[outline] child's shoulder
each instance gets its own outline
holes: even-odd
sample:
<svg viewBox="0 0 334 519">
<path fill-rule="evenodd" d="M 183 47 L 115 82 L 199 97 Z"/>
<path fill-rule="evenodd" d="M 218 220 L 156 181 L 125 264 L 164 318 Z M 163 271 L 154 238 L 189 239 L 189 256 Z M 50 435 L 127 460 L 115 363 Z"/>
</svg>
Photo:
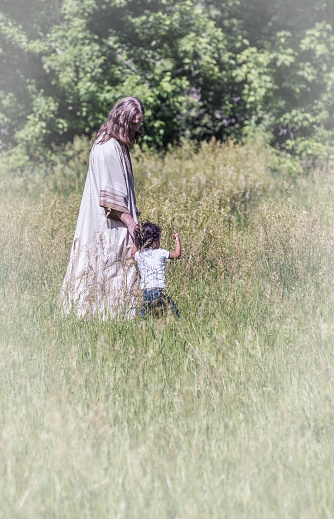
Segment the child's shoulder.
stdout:
<svg viewBox="0 0 334 519">
<path fill-rule="evenodd" d="M 169 251 L 166 250 L 166 249 L 158 248 L 160 249 L 156 249 L 154 250 L 159 251 L 157 255 L 160 257 L 163 257 L 168 258 L 169 256 Z"/>
<path fill-rule="evenodd" d="M 135 255 L 135 256 L 140 257 L 146 256 L 157 257 L 168 257 L 169 255 L 169 251 L 166 250 L 161 248 L 156 249 L 150 248 L 146 248 L 148 249 L 138 250 Z"/>
</svg>

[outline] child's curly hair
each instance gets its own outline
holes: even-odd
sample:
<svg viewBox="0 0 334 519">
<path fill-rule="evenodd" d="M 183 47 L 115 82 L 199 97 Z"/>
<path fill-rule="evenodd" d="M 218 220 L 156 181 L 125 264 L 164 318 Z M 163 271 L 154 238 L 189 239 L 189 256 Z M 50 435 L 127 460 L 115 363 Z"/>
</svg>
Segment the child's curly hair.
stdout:
<svg viewBox="0 0 334 519">
<path fill-rule="evenodd" d="M 157 225 L 147 220 L 144 222 L 139 222 L 137 227 L 135 228 L 134 235 L 134 242 L 138 250 L 141 250 L 154 247 L 156 243 L 160 240 L 161 232 L 161 228 Z"/>
</svg>

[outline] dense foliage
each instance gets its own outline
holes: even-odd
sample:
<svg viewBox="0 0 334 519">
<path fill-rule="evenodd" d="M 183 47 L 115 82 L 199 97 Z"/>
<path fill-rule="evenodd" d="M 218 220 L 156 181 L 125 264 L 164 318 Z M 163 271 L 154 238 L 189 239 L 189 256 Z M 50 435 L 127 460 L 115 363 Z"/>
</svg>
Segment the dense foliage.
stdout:
<svg viewBox="0 0 334 519">
<path fill-rule="evenodd" d="M 241 139 L 245 128 L 261 122 L 272 135 L 272 141 L 303 154 L 328 155 L 333 134 L 334 104 L 333 100 L 334 68 L 333 0 L 250 0 L 90 0 L 18 0 L 14 2 L 3 0 L 0 17 L 0 61 L 5 74 L 0 77 L 0 123 L 2 144 L 4 148 L 19 144 L 32 155 L 72 139 L 77 134 L 89 135 L 98 129 L 113 103 L 123 95 L 135 95 L 141 98 L 147 110 L 145 124 L 147 145 L 164 146 L 183 137 L 202 139 L 212 136 L 224 140 L 232 134 Z"/>
</svg>

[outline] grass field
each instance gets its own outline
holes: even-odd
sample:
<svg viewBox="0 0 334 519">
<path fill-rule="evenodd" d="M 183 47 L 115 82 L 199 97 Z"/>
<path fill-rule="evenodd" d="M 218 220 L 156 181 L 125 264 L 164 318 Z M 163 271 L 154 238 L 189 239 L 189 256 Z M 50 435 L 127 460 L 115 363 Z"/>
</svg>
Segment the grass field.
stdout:
<svg viewBox="0 0 334 519">
<path fill-rule="evenodd" d="M 1 369 L 0 374 L 0 518 L 114 519 L 333 518 L 334 433 L 334 299 L 333 280 L 334 246 L 334 171 L 315 165 L 297 173 L 291 161 L 278 159 L 259 136 L 240 146 L 210 142 L 197 149 L 189 144 L 169 150 L 165 157 L 137 150 L 133 159 L 139 205 L 143 215 L 163 225 L 162 247 L 172 247 L 172 232 L 180 232 L 183 248 L 183 259 L 168 266 L 168 291 L 182 312 L 180 320 L 117 321 L 83 320 L 61 317 L 56 302 L 67 264 L 86 172 L 89 142 L 76 140 L 73 150 L 47 168 L 30 165 L 16 170 L 4 165 L 1 173 L 0 232 L 1 277 L 0 282 Z"/>
</svg>

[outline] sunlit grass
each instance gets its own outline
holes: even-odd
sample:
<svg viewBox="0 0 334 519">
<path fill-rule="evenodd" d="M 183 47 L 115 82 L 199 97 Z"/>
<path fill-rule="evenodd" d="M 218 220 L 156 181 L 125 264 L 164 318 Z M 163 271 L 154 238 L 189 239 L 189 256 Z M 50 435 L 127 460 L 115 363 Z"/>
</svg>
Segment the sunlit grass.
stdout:
<svg viewBox="0 0 334 519">
<path fill-rule="evenodd" d="M 170 150 L 165 157 L 138 152 L 133 159 L 141 214 L 163 225 L 162 246 L 172 247 L 171 233 L 180 232 L 183 248 L 183 259 L 168 265 L 168 291 L 182 312 L 180 320 L 117 321 L 81 320 L 60 315 L 56 302 L 66 268 L 85 175 L 87 152 L 78 140 L 78 157 L 54 166 L 51 172 L 33 171 L 2 180 L 9 196 L 2 198 L 0 217 L 1 254 L 0 343 L 1 352 L 0 403 L 1 436 L 0 459 L 0 517 L 9 518 L 223 518 L 298 518 L 331 517 L 334 509 L 332 482 L 334 450 L 332 442 L 334 409 L 333 314 L 333 260 L 334 244 L 333 183 L 331 173 L 316 171 L 293 180 L 284 173 L 272 173 L 274 157 L 260 138 L 243 146 L 204 144 L 198 152 L 186 143 L 182 149 Z"/>
</svg>

